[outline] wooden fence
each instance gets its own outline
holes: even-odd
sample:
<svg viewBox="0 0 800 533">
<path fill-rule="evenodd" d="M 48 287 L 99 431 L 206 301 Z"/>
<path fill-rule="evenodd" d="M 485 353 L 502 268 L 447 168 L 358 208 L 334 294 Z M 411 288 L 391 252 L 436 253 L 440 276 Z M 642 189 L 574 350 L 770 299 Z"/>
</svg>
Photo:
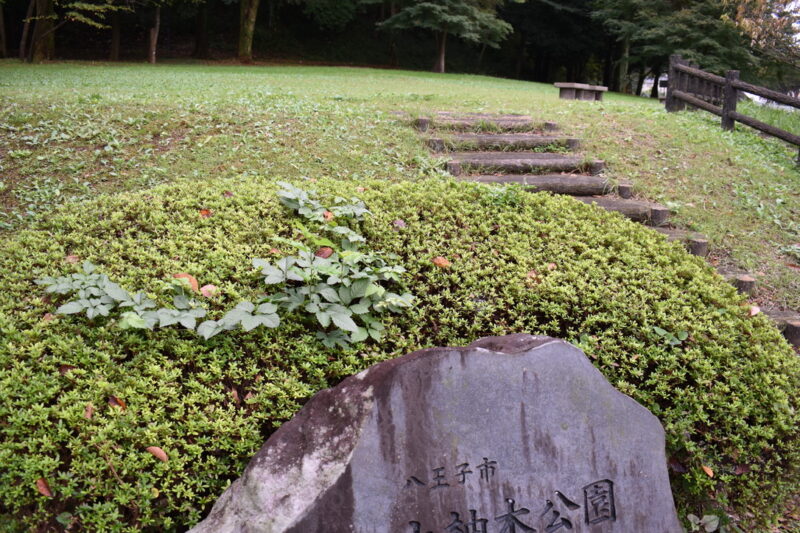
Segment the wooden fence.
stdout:
<svg viewBox="0 0 800 533">
<path fill-rule="evenodd" d="M 721 117 L 721 127 L 726 130 L 732 130 L 737 121 L 770 135 L 781 139 L 800 148 L 800 136 L 796 135 L 737 112 L 736 108 L 740 91 L 751 93 L 775 102 L 800 109 L 800 99 L 793 97 L 739 80 L 739 71 L 733 70 L 727 71 L 725 77 L 716 75 L 700 70 L 698 66 L 689 64 L 679 55 L 671 55 L 665 107 L 668 112 L 683 110 L 687 104 L 704 110 Z M 798 164 L 800 164 L 800 149 L 798 155 Z"/>
</svg>

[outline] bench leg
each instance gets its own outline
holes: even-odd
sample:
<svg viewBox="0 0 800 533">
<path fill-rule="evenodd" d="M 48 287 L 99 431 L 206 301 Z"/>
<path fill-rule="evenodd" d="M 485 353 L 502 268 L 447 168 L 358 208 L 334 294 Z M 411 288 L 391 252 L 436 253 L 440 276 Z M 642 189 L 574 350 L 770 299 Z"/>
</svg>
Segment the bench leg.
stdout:
<svg viewBox="0 0 800 533">
<path fill-rule="evenodd" d="M 576 97 L 576 93 L 575 89 L 571 88 L 560 88 L 560 92 L 559 96 L 561 99 L 574 100 Z"/>
</svg>

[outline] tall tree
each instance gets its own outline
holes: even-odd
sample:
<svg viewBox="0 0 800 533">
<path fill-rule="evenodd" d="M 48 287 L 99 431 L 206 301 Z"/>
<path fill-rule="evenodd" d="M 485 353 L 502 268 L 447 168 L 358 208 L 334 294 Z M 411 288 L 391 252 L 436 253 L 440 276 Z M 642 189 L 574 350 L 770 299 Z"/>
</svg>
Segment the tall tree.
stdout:
<svg viewBox="0 0 800 533">
<path fill-rule="evenodd" d="M 3 6 L 3 2 L 0 0 L 0 57 L 4 58 L 8 56 L 5 24 Z"/>
<path fill-rule="evenodd" d="M 754 49 L 773 60 L 790 64 L 800 68 L 800 3 L 796 0 L 724 0 L 726 5 L 733 11 L 732 18 L 739 28 L 748 36 Z"/>
<path fill-rule="evenodd" d="M 152 17 L 150 27 L 148 31 L 148 49 L 147 56 L 149 64 L 155 64 L 157 59 L 157 48 L 161 22 L 161 2 L 154 2 L 152 9 Z"/>
<path fill-rule="evenodd" d="M 248 63 L 253 61 L 253 40 L 256 21 L 260 0 L 240 0 L 239 34 L 238 47 L 238 57 L 241 62 Z"/>
<path fill-rule="evenodd" d="M 27 60 L 36 62 L 54 57 L 55 53 L 55 32 L 67 23 L 80 23 L 99 28 L 106 28 L 104 21 L 108 14 L 120 6 L 113 4 L 113 0 L 31 0 L 25 20 L 20 45 L 20 57 Z M 27 40 L 31 21 L 33 25 L 33 34 L 28 46 Z"/>
<path fill-rule="evenodd" d="M 450 34 L 469 42 L 496 47 L 512 30 L 511 25 L 497 17 L 496 10 L 502 0 L 440 0 L 424 1 L 414 0 L 400 10 L 396 14 L 379 25 L 386 29 L 421 29 L 435 32 L 437 51 L 432 71 L 441 73 L 445 72 L 447 39 Z"/>
<path fill-rule="evenodd" d="M 39 62 L 49 59 L 53 59 L 55 52 L 55 30 L 65 22 L 64 20 L 57 22 L 54 0 L 36 0 L 36 15 L 29 59 L 34 62 Z"/>
<path fill-rule="evenodd" d="M 212 0 L 205 0 L 197 6 L 197 12 L 195 16 L 195 41 L 192 56 L 199 59 L 209 59 L 210 53 L 208 31 L 208 25 L 209 13 L 211 6 Z"/>
<path fill-rule="evenodd" d="M 27 52 L 29 44 L 29 34 L 31 25 L 36 3 L 36 0 L 30 0 L 27 9 L 26 15 L 23 21 L 23 27 L 19 47 L 19 56 L 20 60 L 27 60 L 28 55 Z"/>
</svg>

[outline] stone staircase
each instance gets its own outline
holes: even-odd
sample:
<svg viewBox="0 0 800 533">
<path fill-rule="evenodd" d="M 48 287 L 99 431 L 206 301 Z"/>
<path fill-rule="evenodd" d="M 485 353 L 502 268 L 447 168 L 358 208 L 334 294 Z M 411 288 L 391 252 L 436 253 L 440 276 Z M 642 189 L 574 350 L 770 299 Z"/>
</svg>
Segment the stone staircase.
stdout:
<svg viewBox="0 0 800 533">
<path fill-rule="evenodd" d="M 581 201 L 594 204 L 606 210 L 618 212 L 635 221 L 654 226 L 662 226 L 668 222 L 670 212 L 665 206 L 633 199 L 632 188 L 628 183 L 613 183 L 602 175 L 605 165 L 603 161 L 584 157 L 578 151 L 581 144 L 578 138 L 558 134 L 560 128 L 553 122 L 538 123 L 524 115 L 462 114 L 441 112 L 413 121 L 416 128 L 425 135 L 425 142 L 433 151 L 447 155 L 446 169 L 459 180 L 496 184 L 517 184 L 528 190 L 549 192 L 574 196 Z"/>
<path fill-rule="evenodd" d="M 584 157 L 579 152 L 581 139 L 559 134 L 560 128 L 555 122 L 535 122 L 530 116 L 474 113 L 436 112 L 429 116 L 415 119 L 413 123 L 431 150 L 446 156 L 446 170 L 459 180 L 495 184 L 515 184 L 534 192 L 544 191 L 573 196 L 579 201 L 622 214 L 630 219 L 650 226 L 666 236 L 667 240 L 681 242 L 690 254 L 706 257 L 709 251 L 708 239 L 700 233 L 669 227 L 670 210 L 660 204 L 634 199 L 632 184 L 623 181 L 615 183 L 603 176 L 604 161 Z M 767 312 L 791 344 L 800 349 L 800 313 L 790 312 Z M 751 296 L 755 293 L 755 279 L 745 272 L 719 272 L 741 292 Z"/>
</svg>

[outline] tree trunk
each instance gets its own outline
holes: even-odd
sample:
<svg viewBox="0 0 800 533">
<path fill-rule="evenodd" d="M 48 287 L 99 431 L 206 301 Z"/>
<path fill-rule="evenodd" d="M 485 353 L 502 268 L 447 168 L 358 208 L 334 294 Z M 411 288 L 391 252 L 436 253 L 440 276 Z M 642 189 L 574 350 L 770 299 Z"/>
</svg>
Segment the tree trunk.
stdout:
<svg viewBox="0 0 800 533">
<path fill-rule="evenodd" d="M 487 47 L 488 46 L 484 43 L 481 48 L 479 55 L 478 62 L 478 73 L 483 73 L 483 64 L 485 53 Z"/>
<path fill-rule="evenodd" d="M 659 95 L 659 81 L 661 73 L 661 65 L 659 64 L 654 67 L 652 71 L 654 78 L 654 82 L 653 86 L 651 90 L 650 97 L 653 98 L 658 99 Z"/>
<path fill-rule="evenodd" d="M 192 56 L 198 59 L 208 59 L 210 55 L 208 35 L 208 16 L 211 0 L 208 0 L 199 4 L 195 22 L 195 44 Z"/>
<path fill-rule="evenodd" d="M 626 37 L 622 42 L 622 51 L 620 59 L 618 75 L 618 85 L 620 92 L 629 93 L 628 77 L 629 65 L 630 43 L 630 39 Z"/>
<path fill-rule="evenodd" d="M 616 91 L 614 80 L 614 46 L 612 42 L 607 42 L 605 57 L 603 63 L 603 85 L 608 87 L 612 91 Z"/>
<path fill-rule="evenodd" d="M 646 68 L 644 64 L 639 66 L 638 74 L 637 85 L 635 93 L 635 96 L 641 96 L 642 90 L 644 83 L 646 75 Z"/>
<path fill-rule="evenodd" d="M 150 64 L 156 64 L 156 58 L 157 46 L 160 28 L 160 16 L 161 6 L 157 5 L 154 11 L 153 24 L 149 31 L 148 52 L 148 60 Z"/>
<path fill-rule="evenodd" d="M 3 7 L 0 3 L 0 57 L 4 58 L 8 56 L 8 53 L 6 41 L 6 34 L 4 18 Z"/>
<path fill-rule="evenodd" d="M 273 0 L 273 1 L 268 2 L 269 7 L 268 14 L 268 30 L 272 31 L 278 28 L 279 22 L 279 9 L 280 5 L 278 1 Z"/>
<path fill-rule="evenodd" d="M 254 32 L 258 9 L 260 0 L 240 0 L 240 27 L 239 32 L 238 55 L 239 60 L 244 63 L 250 63 L 253 59 L 252 49 Z"/>
<path fill-rule="evenodd" d="M 389 31 L 388 40 L 389 38 L 389 63 L 391 67 L 396 68 L 399 66 L 399 56 L 397 50 L 397 41 L 396 32 L 392 31 Z M 383 4 L 382 7 L 381 20 L 394 16 L 398 11 L 396 2 L 389 2 L 388 16 L 387 18 L 383 12 Z"/>
<path fill-rule="evenodd" d="M 437 34 L 437 57 L 433 67 L 433 72 L 441 73 L 445 73 L 446 42 L 447 38 L 447 31 L 442 31 Z"/>
<path fill-rule="evenodd" d="M 521 79 L 522 71 L 527 58 L 527 38 L 526 33 L 522 32 L 520 33 L 519 44 L 517 50 L 515 66 L 515 79 Z"/>
<path fill-rule="evenodd" d="M 111 13 L 111 42 L 109 54 L 109 61 L 119 61 L 120 51 L 121 32 L 120 17 L 119 11 L 115 9 Z"/>
<path fill-rule="evenodd" d="M 53 0 L 36 0 L 36 19 L 33 32 L 33 37 L 29 56 L 32 62 L 40 62 L 54 57 L 55 47 L 55 33 Z"/>
<path fill-rule="evenodd" d="M 31 22 L 31 18 L 33 15 L 36 0 L 30 0 L 24 22 L 19 49 L 19 59 L 25 61 L 27 58 L 28 42 L 28 38 Z"/>
</svg>

